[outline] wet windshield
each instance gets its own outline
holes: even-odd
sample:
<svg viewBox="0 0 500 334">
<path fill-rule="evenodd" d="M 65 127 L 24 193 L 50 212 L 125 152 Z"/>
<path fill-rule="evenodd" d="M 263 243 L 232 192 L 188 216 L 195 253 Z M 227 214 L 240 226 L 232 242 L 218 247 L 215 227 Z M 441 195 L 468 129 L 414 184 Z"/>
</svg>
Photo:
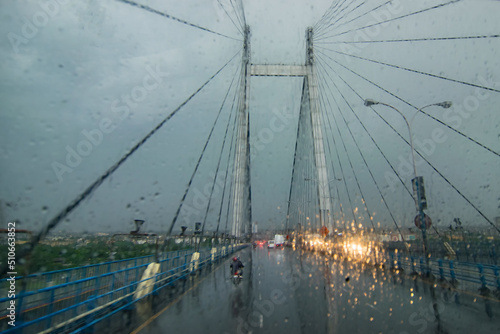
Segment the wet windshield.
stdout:
<svg viewBox="0 0 500 334">
<path fill-rule="evenodd" d="M 0 110 L 0 303 L 1 331 L 29 333 L 92 332 L 160 333 L 168 329 L 192 332 L 301 332 L 465 333 L 475 328 L 484 333 L 500 330 L 500 201 L 499 188 L 500 132 L 499 2 L 483 0 L 268 1 L 226 0 L 193 1 L 126 0 L 7 0 L 0 3 L 1 58 Z M 229 266 L 236 254 L 244 265 L 241 277 L 234 281 Z"/>
</svg>

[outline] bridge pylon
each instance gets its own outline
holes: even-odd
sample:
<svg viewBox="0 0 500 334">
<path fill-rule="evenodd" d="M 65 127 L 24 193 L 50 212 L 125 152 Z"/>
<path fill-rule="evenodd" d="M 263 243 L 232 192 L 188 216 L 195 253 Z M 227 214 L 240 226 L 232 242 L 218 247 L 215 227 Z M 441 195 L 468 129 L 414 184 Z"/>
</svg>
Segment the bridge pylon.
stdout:
<svg viewBox="0 0 500 334">
<path fill-rule="evenodd" d="M 241 78 L 239 97 L 238 118 L 238 125 L 234 163 L 233 202 L 233 218 L 231 228 L 231 235 L 240 238 L 245 231 L 251 233 L 250 178 L 250 159 L 249 136 L 249 114 L 250 74 L 250 28 L 246 25 L 244 33 Z"/>
<path fill-rule="evenodd" d="M 237 237 L 241 237 L 243 233 L 251 233 L 251 204 L 250 181 L 249 114 L 250 80 L 251 76 L 298 77 L 304 77 L 302 102 L 307 99 L 308 103 L 303 103 L 301 107 L 309 110 L 301 110 L 301 114 L 311 118 L 315 162 L 318 199 L 319 199 L 318 214 L 321 226 L 325 226 L 333 232 L 333 225 L 331 211 L 331 200 L 323 139 L 320 108 L 319 110 L 318 87 L 314 58 L 313 35 L 313 28 L 308 28 L 306 32 L 306 60 L 304 65 L 267 64 L 263 65 L 250 63 L 250 30 L 248 26 L 245 28 L 242 65 L 242 78 L 239 99 L 238 132 L 234 162 L 233 215 L 231 234 Z"/>
</svg>

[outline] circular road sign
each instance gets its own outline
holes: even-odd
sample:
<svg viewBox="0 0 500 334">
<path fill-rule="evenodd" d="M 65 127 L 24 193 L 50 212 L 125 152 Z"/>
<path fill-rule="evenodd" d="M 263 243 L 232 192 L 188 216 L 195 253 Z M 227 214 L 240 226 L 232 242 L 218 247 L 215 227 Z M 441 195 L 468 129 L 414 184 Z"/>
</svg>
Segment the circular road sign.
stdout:
<svg viewBox="0 0 500 334">
<path fill-rule="evenodd" d="M 421 215 L 419 214 L 417 214 L 414 219 L 415 226 L 419 228 L 420 229 L 422 229 L 421 219 Z M 429 229 L 432 225 L 432 221 L 430 217 L 426 214 L 424 214 L 425 225 L 426 229 Z"/>
</svg>

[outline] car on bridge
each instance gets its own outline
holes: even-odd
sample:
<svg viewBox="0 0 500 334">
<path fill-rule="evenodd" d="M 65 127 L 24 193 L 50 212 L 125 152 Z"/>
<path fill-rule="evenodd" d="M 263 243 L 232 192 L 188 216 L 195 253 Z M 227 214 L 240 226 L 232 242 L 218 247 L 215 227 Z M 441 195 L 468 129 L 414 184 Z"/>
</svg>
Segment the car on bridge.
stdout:
<svg viewBox="0 0 500 334">
<path fill-rule="evenodd" d="M 266 241 L 264 240 L 257 240 L 256 242 L 255 240 L 255 245 L 258 246 L 263 247 L 266 243 Z"/>
<path fill-rule="evenodd" d="M 285 237 L 282 235 L 276 234 L 274 239 L 275 245 L 276 247 L 280 247 L 284 246 L 285 242 Z"/>
</svg>

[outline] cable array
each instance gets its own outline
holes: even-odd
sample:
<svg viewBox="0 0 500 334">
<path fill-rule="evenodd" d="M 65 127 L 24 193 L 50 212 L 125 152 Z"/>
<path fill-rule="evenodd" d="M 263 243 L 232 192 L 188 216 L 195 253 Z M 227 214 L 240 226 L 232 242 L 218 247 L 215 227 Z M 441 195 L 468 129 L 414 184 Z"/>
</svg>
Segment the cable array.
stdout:
<svg viewBox="0 0 500 334">
<path fill-rule="evenodd" d="M 169 227 L 167 231 L 167 236 L 170 236 L 179 216 L 186 199 L 188 193 L 191 188 L 194 179 L 197 174 L 199 168 L 209 143 L 211 139 L 220 116 L 228 94 L 233 82 L 232 80 L 227 92 L 221 107 L 213 124 L 203 148 L 201 152 L 195 167 L 192 173 L 181 200 L 176 212 Z M 225 66 L 235 58 L 240 52 L 236 53 Z"/>
<path fill-rule="evenodd" d="M 211 187 L 209 198 L 206 207 L 201 228 L 201 232 L 202 236 L 205 230 L 208 214 L 214 195 L 214 191 L 222 160 L 224 156 L 223 152 L 226 146 L 226 142 L 229 128 L 230 128 L 232 115 L 236 115 L 235 114 L 232 107 L 230 110 L 231 112 L 228 118 L 227 124 L 225 130 L 218 161 L 215 171 L 215 173 Z M 220 115 L 226 103 L 227 98 L 230 92 L 234 82 L 237 73 L 240 73 L 240 69 L 238 68 L 229 86 L 220 108 L 218 115 L 211 130 L 209 137 L 207 141 L 207 146 L 211 135 L 217 124 Z M 234 92 L 234 97 L 236 97 L 238 91 L 237 88 Z M 226 173 L 226 178 L 223 183 L 226 184 L 228 179 Z M 218 226 L 220 222 L 220 215 L 219 220 L 217 224 Z M 221 200 L 221 209 L 223 203 Z M 202 157 L 200 155 L 200 160 Z M 228 162 L 230 161 L 228 158 Z M 234 126 L 233 129 L 234 132 Z"/>
<path fill-rule="evenodd" d="M 410 201 L 414 201 L 412 192 L 403 180 L 405 178 L 397 169 L 386 144 L 376 139 L 376 132 L 359 114 L 357 106 L 362 105 L 367 96 L 362 87 L 367 86 L 385 96 L 405 104 L 415 110 L 421 110 L 404 96 L 405 92 L 391 90 L 386 83 L 378 82 L 357 68 L 363 66 L 373 69 L 388 68 L 399 73 L 409 73 L 423 79 L 436 80 L 451 85 L 484 91 L 494 94 L 500 93 L 498 88 L 461 79 L 446 73 L 446 69 L 440 72 L 404 65 L 404 58 L 397 64 L 393 61 L 383 59 L 383 55 L 366 56 L 343 50 L 341 46 L 348 44 L 362 44 L 367 47 L 390 45 L 404 46 L 427 43 L 494 41 L 500 37 L 500 33 L 496 31 L 460 36 L 441 36 L 436 31 L 436 36 L 405 36 L 372 40 L 346 40 L 349 34 L 384 25 L 385 29 L 393 32 L 398 25 L 412 19 L 425 20 L 426 15 L 451 8 L 463 0 L 452 0 L 392 17 L 373 23 L 364 22 L 368 14 L 388 8 L 394 1 L 384 1 L 372 8 L 368 1 L 352 0 L 335 0 L 314 27 L 314 43 L 315 65 L 318 77 L 319 95 L 324 143 L 327 149 L 328 167 L 335 179 L 342 179 L 353 222 L 358 226 L 358 218 L 355 202 L 359 194 L 372 229 L 374 229 L 373 210 L 376 201 L 381 201 L 402 238 L 401 226 L 396 219 L 395 205 L 384 191 L 384 186 L 377 175 L 381 173 L 367 153 L 363 140 L 367 141 L 381 159 L 393 173 Z M 228 231 L 232 183 L 231 162 L 234 158 L 238 116 L 237 107 L 243 101 L 237 101 L 238 91 L 245 88 L 240 84 L 234 85 L 234 81 L 241 82 L 237 69 L 230 83 L 169 227 L 166 234 L 171 235 L 200 167 L 231 93 L 233 97 L 215 169 L 215 175 L 210 186 L 210 195 L 203 217 L 202 232 L 205 231 L 208 214 L 215 198 L 214 190 L 220 170 L 226 162 L 222 193 L 218 210 L 216 233 L 220 231 L 224 208 L 226 206 L 224 232 Z M 316 228 L 308 219 L 315 216 L 319 202 L 318 188 L 314 183 L 316 169 L 313 149 L 312 123 L 305 111 L 309 106 L 305 79 L 303 87 L 303 98 L 297 131 L 287 213 L 290 215 L 292 205 L 297 205 L 298 222 Z M 17 255 L 19 261 L 32 251 L 36 244 L 95 192 L 97 188 L 115 172 L 171 119 L 208 85 L 240 54 L 240 50 L 231 58 L 175 109 L 167 115 L 127 152 L 47 223 Z M 424 153 L 415 148 L 416 155 L 425 162 L 426 169 L 432 172 L 493 228 L 500 231 L 477 201 L 452 180 L 436 162 L 428 159 Z M 475 148 L 493 159 L 500 157 L 498 150 L 478 139 L 422 110 L 427 121 L 457 135 L 459 139 L 472 144 Z M 115 0 L 119 2 L 205 32 L 236 41 L 242 40 L 182 19 L 145 5 L 129 0 Z M 229 6 L 217 1 L 241 38 L 247 28 L 247 24 L 242 0 L 229 0 Z M 381 122 L 383 127 L 397 138 L 399 142 L 409 147 L 410 143 L 394 125 L 375 108 L 371 107 L 372 116 Z M 366 171 L 378 193 L 376 197 L 370 197 L 362 180 Z M 328 184 L 330 191 L 335 188 L 340 213 L 345 224 L 346 217 L 344 207 L 340 199 L 340 187 Z M 0 269 L 0 276 L 8 272 L 5 263 Z M 360 125 L 362 135 L 355 130 L 353 124 Z M 345 60 L 350 59 L 356 61 L 356 66 Z M 351 174 L 355 182 L 348 182 Z M 355 159 L 361 159 L 362 164 L 357 164 Z M 301 204 L 303 217 L 300 221 Z"/>
<path fill-rule="evenodd" d="M 313 231 L 320 228 L 318 218 L 319 199 L 318 188 L 316 177 L 316 163 L 313 148 L 314 144 L 313 140 L 312 123 L 309 111 L 309 100 L 307 80 L 304 80 L 302 91 L 302 97 L 296 137 L 291 184 L 290 188 L 287 214 L 292 216 L 292 221 L 289 226 L 296 227 L 301 226 L 300 231 Z M 290 206 L 296 207 L 297 216 L 293 215 L 293 211 Z"/>
<path fill-rule="evenodd" d="M 381 188 L 375 178 L 374 173 L 370 167 L 357 140 L 350 127 L 335 98 L 332 93 L 332 98 L 333 98 L 339 114 L 341 115 L 343 120 L 360 155 L 369 173 L 371 178 L 374 183 L 383 202 L 392 220 L 402 239 L 404 240 L 404 237 L 392 211 L 389 207 Z M 334 79 L 329 75 L 324 65 L 320 62 L 319 64 L 322 68 L 320 75 L 323 82 L 328 86 L 327 77 L 335 87 L 336 91 L 340 94 L 352 113 L 357 117 L 351 105 L 336 84 Z M 391 168 L 395 172 L 394 166 L 389 161 L 376 142 L 367 130 L 363 123 L 358 119 L 363 128 L 368 134 L 370 138 Z M 373 222 L 373 217 L 369 212 L 366 203 L 365 196 L 362 195 L 363 202 L 369 215 L 369 219 L 372 225 L 372 229 L 376 229 Z M 406 186 L 400 177 L 396 173 L 401 183 L 411 196 L 413 196 L 406 187 Z M 327 90 L 323 88 L 322 92 L 334 92 L 329 86 Z M 363 194 L 358 180 L 356 177 L 357 184 L 361 194 Z M 329 113 L 325 107 L 325 113 L 333 115 L 333 111 Z M 351 167 L 354 173 L 354 168 L 351 163 Z M 332 110 L 331 104 L 329 102 L 330 110 Z M 340 136 L 340 131 L 337 125 L 338 132 Z M 338 123 L 335 119 L 335 124 L 339 124 Z M 343 142 L 344 148 L 346 144 Z"/>
<path fill-rule="evenodd" d="M 351 32 L 354 32 L 366 29 L 383 24 L 392 22 L 406 18 L 426 12 L 441 8 L 450 5 L 455 4 L 464 0 L 453 0 L 446 3 L 437 5 L 427 8 L 406 14 L 396 17 L 392 18 L 382 21 L 366 25 L 361 27 L 348 30 L 333 35 L 323 36 L 322 37 L 318 36 L 318 40 L 328 39 L 344 35 Z M 389 1 L 382 6 L 384 6 L 393 1 Z M 365 14 L 361 15 L 364 16 Z"/>
<path fill-rule="evenodd" d="M 108 179 L 133 155 L 172 118 L 182 109 L 233 61 L 237 55 L 241 53 L 241 49 L 233 56 L 206 81 L 185 100 L 130 149 L 129 151 L 110 167 L 79 195 L 73 200 L 45 225 L 43 229 L 32 237 L 31 241 L 21 250 L 17 254 L 19 261 L 32 252 L 35 246 L 53 229 L 57 226 L 88 198 Z M 232 40 L 243 41 L 240 39 L 234 38 L 227 35 L 187 21 L 145 5 L 129 0 L 116 0 L 119 2 L 135 7 L 191 27 Z M 187 194 L 191 186 L 194 177 L 197 172 L 204 154 L 226 101 L 229 93 L 233 85 L 234 77 L 225 96 L 200 157 L 168 230 L 168 235 L 170 235 L 180 213 Z M 243 5 L 241 0 L 231 0 L 230 2 L 234 12 L 235 19 L 228 13 L 227 9 L 220 4 L 224 11 L 238 31 L 242 36 L 246 25 L 246 20 L 244 12 Z M 226 146 L 226 142 L 230 121 L 234 111 L 229 118 L 216 170 L 218 171 L 222 161 L 223 151 Z M 206 218 L 211 202 L 217 174 L 216 174 L 212 186 L 210 198 L 205 214 L 203 228 L 205 227 Z M 224 185 L 224 191 L 230 175 L 229 172 L 231 151 L 230 149 Z M 7 271 L 7 267 L 4 263 L 0 269 L 0 276 L 3 276 Z M 221 212 L 223 203 L 222 199 L 217 225 L 217 229 L 219 228 Z M 235 126 L 233 124 L 233 138 L 230 140 L 233 141 L 234 137 Z M 234 106 L 234 99 L 233 104 L 232 111 Z"/>
<path fill-rule="evenodd" d="M 152 8 L 148 6 L 140 4 L 136 2 L 128 0 L 115 0 L 132 6 L 137 8 L 142 9 L 147 11 L 178 22 L 204 31 L 210 33 L 223 37 L 234 40 L 241 41 L 240 39 L 234 38 L 218 32 L 212 30 L 189 22 L 171 15 Z"/>
<path fill-rule="evenodd" d="M 89 186 L 46 224 L 42 230 L 35 234 L 27 245 L 17 253 L 18 259 L 22 259 L 33 251 L 34 247 L 53 229 L 58 225 L 89 197 L 109 178 L 132 156 L 171 119 L 180 111 L 217 76 L 230 64 L 241 51 L 241 50 L 234 55 L 218 70 L 194 92 L 149 132 L 115 163 L 110 167 Z M 6 264 L 2 264 L 0 271 L 0 276 L 6 275 L 7 269 Z M 176 222 L 173 222 L 169 232 Z"/>
<path fill-rule="evenodd" d="M 374 131 L 358 114 L 357 108 L 368 96 L 360 88 L 360 80 L 417 111 L 420 109 L 403 97 L 401 92 L 391 91 L 383 81 L 376 82 L 368 75 L 362 73 L 359 68 L 369 68 L 370 65 L 387 67 L 397 71 L 407 72 L 421 77 L 444 81 L 453 84 L 486 91 L 495 94 L 500 93 L 499 88 L 470 81 L 454 78 L 442 71 L 437 74 L 430 70 L 423 70 L 381 59 L 381 53 L 375 53 L 378 57 L 363 56 L 362 50 L 353 54 L 352 49 L 341 48 L 347 44 L 366 44 L 363 46 L 391 44 L 403 45 L 414 42 L 425 43 L 436 43 L 448 41 L 459 43 L 466 43 L 477 40 L 493 41 L 500 36 L 497 32 L 459 36 L 446 36 L 386 38 L 358 40 L 346 38 L 348 34 L 384 24 L 387 31 L 406 20 L 415 19 L 424 20 L 426 14 L 455 5 L 462 0 L 453 0 L 393 17 L 389 17 L 379 22 L 366 24 L 363 19 L 370 13 L 390 5 L 394 1 L 386 1 L 368 10 L 366 1 L 349 2 L 343 1 L 335 1 L 314 27 L 314 49 L 316 68 L 318 73 L 323 123 L 327 135 L 324 139 L 331 159 L 339 166 L 344 180 L 347 172 L 342 161 L 346 159 L 363 203 L 377 201 L 363 196 L 363 185 L 357 176 L 360 172 L 348 151 L 351 146 L 346 144 L 341 129 L 347 131 L 382 200 L 389 215 L 401 235 L 401 225 L 396 221 L 394 209 L 383 190 L 385 186 L 377 180 L 378 171 L 362 149 L 363 145 L 360 141 L 368 139 L 394 174 L 410 199 L 414 201 L 413 194 L 403 180 L 403 176 L 397 170 L 388 151 L 387 144 L 376 139 Z M 479 205 L 446 175 L 444 171 L 419 150 L 415 149 L 416 155 L 456 194 L 474 211 L 494 229 L 500 231 Z M 436 117 L 422 110 L 421 113 L 427 117 L 428 122 L 434 122 L 446 130 L 475 145 L 478 151 L 484 150 L 482 154 L 489 155 L 494 159 L 500 158 L 500 153 L 491 146 Z M 400 141 L 409 147 L 411 143 L 374 107 L 369 107 L 371 111 L 394 133 Z M 335 157 L 331 153 L 333 146 L 336 151 L 339 145 L 344 148 L 345 153 L 342 157 L 337 153 Z M 353 128 L 354 123 L 358 124 L 365 134 L 361 137 Z M 350 191 L 345 183 L 348 204 L 353 207 Z M 330 161 L 332 173 L 336 176 L 333 161 Z M 339 119 L 334 114 L 340 115 L 343 125 L 339 125 Z M 351 116 L 347 119 L 346 110 L 350 111 Z M 354 64 L 349 58 L 356 60 Z M 364 210 L 369 213 L 368 206 Z"/>
</svg>

